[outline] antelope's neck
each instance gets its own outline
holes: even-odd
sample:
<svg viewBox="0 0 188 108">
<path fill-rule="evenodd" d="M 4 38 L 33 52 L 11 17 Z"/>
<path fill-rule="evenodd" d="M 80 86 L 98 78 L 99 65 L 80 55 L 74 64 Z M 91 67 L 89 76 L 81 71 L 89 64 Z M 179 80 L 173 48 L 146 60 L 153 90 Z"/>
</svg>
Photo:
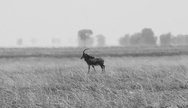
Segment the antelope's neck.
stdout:
<svg viewBox="0 0 188 108">
<path fill-rule="evenodd" d="M 89 59 L 83 59 L 87 62 L 89 62 Z"/>
</svg>

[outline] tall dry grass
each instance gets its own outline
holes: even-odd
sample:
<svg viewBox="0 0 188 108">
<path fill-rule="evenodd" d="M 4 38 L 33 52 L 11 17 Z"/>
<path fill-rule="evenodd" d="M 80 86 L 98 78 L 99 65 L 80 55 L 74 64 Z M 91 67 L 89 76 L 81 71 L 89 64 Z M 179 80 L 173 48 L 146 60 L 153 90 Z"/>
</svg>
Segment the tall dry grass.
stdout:
<svg viewBox="0 0 188 108">
<path fill-rule="evenodd" d="M 96 73 L 93 69 L 88 75 L 87 72 L 87 66 L 84 61 L 82 61 L 78 58 L 37 58 L 3 59 L 0 62 L 0 107 L 3 108 L 138 108 L 155 107 L 153 108 L 176 106 L 186 107 L 188 104 L 188 84 L 187 86 L 188 77 L 187 73 L 188 69 L 188 65 L 187 56 L 173 56 L 169 57 L 164 57 L 105 57 L 106 71 L 103 74 L 98 66 Z"/>
</svg>

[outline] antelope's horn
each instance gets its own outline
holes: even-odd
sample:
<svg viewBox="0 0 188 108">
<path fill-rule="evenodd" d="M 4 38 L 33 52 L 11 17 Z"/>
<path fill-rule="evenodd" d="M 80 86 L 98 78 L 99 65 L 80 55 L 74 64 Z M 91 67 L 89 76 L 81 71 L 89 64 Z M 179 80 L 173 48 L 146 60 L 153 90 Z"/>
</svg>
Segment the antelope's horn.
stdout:
<svg viewBox="0 0 188 108">
<path fill-rule="evenodd" d="M 90 49 L 88 48 L 84 50 L 83 53 L 84 54 L 86 50 Z"/>
</svg>

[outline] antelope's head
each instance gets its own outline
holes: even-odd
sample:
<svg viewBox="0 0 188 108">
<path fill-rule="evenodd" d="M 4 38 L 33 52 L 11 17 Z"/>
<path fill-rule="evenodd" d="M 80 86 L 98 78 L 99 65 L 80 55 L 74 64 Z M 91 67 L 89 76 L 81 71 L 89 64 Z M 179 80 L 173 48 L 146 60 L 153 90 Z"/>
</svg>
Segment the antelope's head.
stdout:
<svg viewBox="0 0 188 108">
<path fill-rule="evenodd" d="M 90 48 L 88 48 L 83 51 L 83 55 L 82 55 L 81 59 L 85 58 L 87 54 L 84 52 Z"/>
</svg>

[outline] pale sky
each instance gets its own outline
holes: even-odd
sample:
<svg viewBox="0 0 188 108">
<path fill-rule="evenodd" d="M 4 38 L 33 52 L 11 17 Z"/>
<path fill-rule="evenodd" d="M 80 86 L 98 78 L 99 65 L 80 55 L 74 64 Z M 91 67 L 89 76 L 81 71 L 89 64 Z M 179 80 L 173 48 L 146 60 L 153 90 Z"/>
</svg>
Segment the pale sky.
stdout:
<svg viewBox="0 0 188 108">
<path fill-rule="evenodd" d="M 17 38 L 23 38 L 23 45 L 27 46 L 31 46 L 31 41 L 37 43 L 36 46 L 52 46 L 51 42 L 51 38 L 55 38 L 57 42 L 56 38 L 60 38 L 61 42 L 60 46 L 77 46 L 77 34 L 78 30 L 83 29 L 91 29 L 94 33 L 93 37 L 98 34 L 102 34 L 107 37 L 106 42 L 109 45 L 118 45 L 118 39 L 122 36 L 127 33 L 132 34 L 136 32 L 140 32 L 144 27 L 152 28 L 154 32 L 157 36 L 163 33 L 172 32 L 173 35 L 180 34 L 188 34 L 188 0 L 0 0 L 0 47 L 6 46 L 15 46 Z"/>
</svg>

